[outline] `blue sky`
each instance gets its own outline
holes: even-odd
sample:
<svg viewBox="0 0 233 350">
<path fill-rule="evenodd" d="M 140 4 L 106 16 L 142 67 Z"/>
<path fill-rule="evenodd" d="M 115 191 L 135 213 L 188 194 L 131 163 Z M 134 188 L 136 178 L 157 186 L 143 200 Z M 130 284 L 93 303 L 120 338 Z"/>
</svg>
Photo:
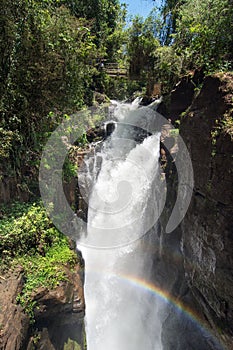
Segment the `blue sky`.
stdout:
<svg viewBox="0 0 233 350">
<path fill-rule="evenodd" d="M 128 4 L 128 16 L 131 15 L 131 16 L 140 15 L 144 17 L 147 17 L 153 8 L 153 7 L 157 5 L 157 6 L 162 2 L 159 0 L 154 1 L 150 0 L 122 0 L 119 2 Z"/>
</svg>

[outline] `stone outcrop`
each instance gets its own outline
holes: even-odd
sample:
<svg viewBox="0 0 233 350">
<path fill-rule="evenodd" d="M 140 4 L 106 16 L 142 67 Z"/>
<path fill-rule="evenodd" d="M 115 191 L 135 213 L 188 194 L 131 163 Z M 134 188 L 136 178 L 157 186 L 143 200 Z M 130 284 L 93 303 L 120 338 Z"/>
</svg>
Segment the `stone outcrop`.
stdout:
<svg viewBox="0 0 233 350">
<path fill-rule="evenodd" d="M 29 318 L 23 311 L 21 306 L 16 303 L 17 296 L 22 290 L 24 281 L 22 268 L 17 268 L 14 272 L 5 274 L 5 275 L 0 277 L 0 350 L 16 350 L 25 349 L 26 343 L 27 334 L 29 327 Z"/>
<path fill-rule="evenodd" d="M 180 119 L 180 133 L 190 153 L 194 174 L 194 190 L 190 206 L 186 215 L 181 224 L 173 233 L 167 234 L 162 230 L 163 252 L 163 267 L 167 272 L 169 281 L 164 287 L 176 297 L 190 307 L 196 310 L 198 315 L 217 338 L 228 350 L 232 349 L 233 337 L 233 230 L 233 191 L 232 187 L 233 179 L 233 124 L 232 120 L 233 102 L 233 75 L 220 73 L 214 76 L 207 77 L 198 95 L 193 95 L 191 103 L 186 110 L 178 110 L 182 115 Z M 176 196 L 177 177 L 174 165 L 170 164 L 166 174 L 169 197 L 161 221 L 162 228 L 166 226 L 167 219 L 171 212 Z M 172 313 L 168 313 L 164 327 L 164 335 L 165 349 L 172 349 L 169 339 L 169 327 L 178 327 L 179 319 L 172 319 Z M 217 344 L 211 343 L 206 347 L 199 344 L 198 349 L 217 349 Z M 168 252 L 176 249 L 176 262 L 172 255 L 168 256 Z M 184 345 L 176 343 L 175 349 L 184 349 Z M 168 118 L 172 119 L 172 115 L 167 114 Z"/>
<path fill-rule="evenodd" d="M 38 186 L 33 180 L 29 179 L 26 177 L 23 179 L 16 176 L 9 176 L 1 172 L 1 168 L 0 171 L 0 178 L 1 176 L 0 185 L 0 202 L 3 203 L 8 203 L 12 201 L 12 199 L 22 201 L 26 201 L 26 202 L 33 199 L 39 193 Z"/>
<path fill-rule="evenodd" d="M 161 114 L 166 118 L 171 120 L 173 123 L 180 119 L 181 113 L 187 110 L 190 106 L 195 96 L 196 90 L 200 85 L 203 81 L 204 77 L 203 73 L 200 69 L 200 71 L 195 71 L 184 77 L 180 80 L 170 94 L 164 95 L 162 103 L 158 107 L 157 111 Z"/>
<path fill-rule="evenodd" d="M 34 310 L 34 323 L 31 325 L 29 316 L 25 314 L 22 308 L 17 302 L 17 296 L 21 293 L 24 283 L 24 274 L 22 268 L 17 268 L 15 271 L 9 272 L 5 275 L 0 277 L 0 323 L 1 325 L 0 350 L 63 350 L 66 343 L 70 340 L 83 348 L 84 329 L 83 321 L 85 306 L 83 292 L 83 272 L 78 264 L 72 273 L 67 267 L 65 270 L 67 279 L 59 284 L 56 288 L 50 290 L 46 288 L 41 287 L 34 291 L 31 299 L 36 302 Z"/>
</svg>

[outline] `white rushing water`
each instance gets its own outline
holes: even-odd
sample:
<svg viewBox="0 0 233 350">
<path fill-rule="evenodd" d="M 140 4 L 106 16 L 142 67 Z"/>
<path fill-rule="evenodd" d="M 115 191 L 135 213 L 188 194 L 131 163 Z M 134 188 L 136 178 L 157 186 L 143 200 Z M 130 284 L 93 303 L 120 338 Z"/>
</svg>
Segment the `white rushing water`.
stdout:
<svg viewBox="0 0 233 350">
<path fill-rule="evenodd" d="M 86 175 L 93 178 L 89 197 L 88 218 L 88 229 L 84 245 L 78 247 L 82 252 L 85 262 L 85 283 L 84 288 L 86 307 L 86 318 L 87 350 L 161 350 L 161 323 L 159 317 L 159 300 L 147 289 L 141 287 L 144 281 L 150 282 L 153 270 L 153 246 L 157 245 L 156 224 L 162 200 L 157 200 L 160 192 L 159 156 L 160 138 L 159 133 L 151 133 L 155 122 L 155 114 L 137 106 L 137 101 L 132 104 L 119 104 L 115 110 L 115 118 L 119 123 L 115 130 L 105 143 L 100 152 L 95 155 L 94 164 L 92 159 L 92 174 Z M 140 133 L 140 127 L 150 131 L 150 135 L 143 134 L 139 143 L 135 141 Z M 96 169 L 97 160 L 101 159 L 101 170 Z"/>
</svg>

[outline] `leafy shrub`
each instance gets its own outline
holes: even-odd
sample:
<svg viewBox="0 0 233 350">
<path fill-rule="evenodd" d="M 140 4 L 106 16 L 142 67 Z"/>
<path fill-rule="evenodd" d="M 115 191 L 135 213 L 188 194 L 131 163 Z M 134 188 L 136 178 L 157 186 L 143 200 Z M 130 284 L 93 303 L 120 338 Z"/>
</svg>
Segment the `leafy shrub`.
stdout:
<svg viewBox="0 0 233 350">
<path fill-rule="evenodd" d="M 81 348 L 79 344 L 73 340 L 72 340 L 69 338 L 67 342 L 66 344 L 65 342 L 64 349 L 65 350 L 81 350 Z"/>
<path fill-rule="evenodd" d="M 157 48 L 154 52 L 154 74 L 156 81 L 161 82 L 162 86 L 163 93 L 170 91 L 175 84 L 176 84 L 180 77 L 182 71 L 183 61 L 182 56 L 177 54 L 172 46 L 162 46 Z"/>
<path fill-rule="evenodd" d="M 30 257 L 26 255 L 22 256 L 15 260 L 15 264 L 19 264 L 23 267 L 26 279 L 22 292 L 17 299 L 18 301 L 29 315 L 31 317 L 31 321 L 33 321 L 34 311 L 34 307 L 36 306 L 36 302 L 32 298 L 32 294 L 37 288 L 41 286 L 49 288 L 53 288 L 59 285 L 61 281 L 67 280 L 67 277 L 63 267 L 68 264 L 71 268 L 77 261 L 77 257 L 75 253 L 70 249 L 67 243 L 67 239 L 64 237 L 60 237 L 60 240 L 48 249 L 47 253 L 43 256 L 37 253 L 36 255 Z"/>
<path fill-rule="evenodd" d="M 58 240 L 59 234 L 52 224 L 47 216 L 45 211 L 41 204 L 37 203 L 29 204 L 24 204 L 16 203 L 12 205 L 12 213 L 10 208 L 6 209 L 2 208 L 2 219 L 0 222 L 0 252 L 3 258 L 12 258 L 26 254 L 34 254 L 36 253 L 45 254 L 49 247 Z"/>
<path fill-rule="evenodd" d="M 232 46 L 233 38 L 231 29 L 232 23 L 233 8 L 230 0 L 187 0 L 180 7 L 178 11 L 178 16 L 176 22 L 176 32 L 173 36 L 175 40 L 175 50 L 182 55 L 186 56 L 186 64 L 187 68 L 204 67 L 207 72 L 212 72 L 218 70 L 230 69 L 230 61 L 232 58 Z"/>
</svg>

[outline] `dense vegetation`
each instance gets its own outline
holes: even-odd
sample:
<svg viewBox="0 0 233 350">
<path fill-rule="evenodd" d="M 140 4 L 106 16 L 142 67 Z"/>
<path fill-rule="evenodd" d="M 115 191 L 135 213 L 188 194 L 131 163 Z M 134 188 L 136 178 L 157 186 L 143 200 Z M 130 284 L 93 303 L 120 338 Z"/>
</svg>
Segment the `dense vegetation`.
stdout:
<svg viewBox="0 0 233 350">
<path fill-rule="evenodd" d="M 49 0 L 45 1 L 31 0 L 15 0 L 11 1 L 3 0 L 1 3 L 0 22 L 1 33 L 0 38 L 0 131 L 3 147 L 0 152 L 1 169 L 3 173 L 18 175 L 33 167 L 40 156 L 41 148 L 50 133 L 61 119 L 64 113 L 70 114 L 86 105 L 92 104 L 94 90 L 103 91 L 105 75 L 98 69 L 102 59 L 115 60 L 121 49 L 121 45 L 119 31 L 123 25 L 123 14 L 117 1 L 113 0 L 109 1 L 62 1 Z"/>
<path fill-rule="evenodd" d="M 78 262 L 78 258 L 75 252 L 70 249 L 70 243 L 66 237 L 56 230 L 47 216 L 44 207 L 40 202 L 34 203 L 20 203 L 16 202 L 9 206 L 1 206 L 0 211 L 1 218 L 0 225 L 0 253 L 2 258 L 0 267 L 1 274 L 20 264 L 24 270 L 25 282 L 22 294 L 18 296 L 18 300 L 33 319 L 33 308 L 35 303 L 31 298 L 32 293 L 40 286 L 53 288 L 67 278 L 63 266 L 71 268 Z"/>
<path fill-rule="evenodd" d="M 218 71 L 226 71 L 232 69 L 233 56 L 233 26 L 232 22 L 233 12 L 233 5 L 231 0 L 185 0 L 181 1 L 173 0 L 164 0 L 160 9 L 155 9 L 145 21 L 143 18 L 138 17 L 133 20 L 132 25 L 129 29 L 128 48 L 128 57 L 130 64 L 130 69 L 132 76 L 140 74 L 145 79 L 146 76 L 155 82 L 161 82 L 163 92 L 170 90 L 183 74 L 187 74 L 190 70 L 200 69 L 206 74 Z"/>
<path fill-rule="evenodd" d="M 147 19 L 135 17 L 128 29 L 124 27 L 126 14 L 125 7 L 120 5 L 118 0 L 88 0 L 84 1 L 72 0 L 11 0 L 13 1 L 2 0 L 0 14 L 0 133 L 2 141 L 2 147 L 0 151 L 1 177 L 5 174 L 16 176 L 28 174 L 35 177 L 41 150 L 49 134 L 60 121 L 63 115 L 73 113 L 84 106 L 93 104 L 93 91 L 104 92 L 113 96 L 125 97 L 134 90 L 146 86 L 148 81 L 162 83 L 162 92 L 169 91 L 182 75 L 197 68 L 202 69 L 207 73 L 218 70 L 228 70 L 232 68 L 233 36 L 232 20 L 233 14 L 232 0 L 185 0 L 181 1 L 171 0 L 164 0 L 160 9 L 155 9 Z M 112 79 L 100 67 L 100 62 L 115 62 L 121 65 L 129 65 L 130 79 Z"/>
</svg>

